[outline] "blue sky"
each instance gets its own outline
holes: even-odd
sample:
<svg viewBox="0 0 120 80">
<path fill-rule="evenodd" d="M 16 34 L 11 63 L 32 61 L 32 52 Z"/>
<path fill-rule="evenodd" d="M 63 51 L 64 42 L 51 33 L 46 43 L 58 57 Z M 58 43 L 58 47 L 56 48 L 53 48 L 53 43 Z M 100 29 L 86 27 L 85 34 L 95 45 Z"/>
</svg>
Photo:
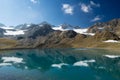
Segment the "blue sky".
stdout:
<svg viewBox="0 0 120 80">
<path fill-rule="evenodd" d="M 119 6 L 120 1 L 118 0 L 117 1 L 113 0 L 0 0 L 0 22 L 7 25 L 16 25 L 26 23 L 40 23 L 44 21 L 46 21 L 54 25 L 58 25 L 63 23 L 67 23 L 75 26 L 78 25 L 82 27 L 87 27 L 97 22 L 102 22 L 110 20 L 116 18 L 120 18 L 120 4 Z"/>
</svg>

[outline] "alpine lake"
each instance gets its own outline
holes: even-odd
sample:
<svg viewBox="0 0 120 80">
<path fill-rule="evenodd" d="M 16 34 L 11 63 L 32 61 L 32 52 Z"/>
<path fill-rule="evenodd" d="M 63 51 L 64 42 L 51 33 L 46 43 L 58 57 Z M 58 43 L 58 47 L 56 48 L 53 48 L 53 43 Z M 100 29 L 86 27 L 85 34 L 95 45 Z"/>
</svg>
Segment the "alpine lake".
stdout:
<svg viewBox="0 0 120 80">
<path fill-rule="evenodd" d="M 34 49 L 10 50 L 0 51 L 0 80 L 120 80 L 120 52 L 118 51 L 112 51 L 101 49 L 95 49 L 77 48 L 69 48 L 65 49 Z"/>
</svg>

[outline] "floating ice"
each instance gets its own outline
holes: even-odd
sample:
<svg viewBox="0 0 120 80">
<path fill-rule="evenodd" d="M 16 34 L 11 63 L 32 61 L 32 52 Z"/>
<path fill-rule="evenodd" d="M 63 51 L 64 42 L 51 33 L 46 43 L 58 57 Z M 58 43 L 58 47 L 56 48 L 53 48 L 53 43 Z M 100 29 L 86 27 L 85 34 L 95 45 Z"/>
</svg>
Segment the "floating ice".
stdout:
<svg viewBox="0 0 120 80">
<path fill-rule="evenodd" d="M 120 55 L 104 55 L 105 57 L 112 58 L 116 58 L 120 57 Z"/>
<path fill-rule="evenodd" d="M 9 66 L 13 64 L 10 63 L 0 63 L 0 66 Z"/>
<path fill-rule="evenodd" d="M 87 67 L 90 66 L 86 63 L 82 61 L 80 61 L 75 63 L 72 65 L 77 66 L 83 66 Z"/>
<path fill-rule="evenodd" d="M 96 61 L 94 60 L 85 60 L 83 61 L 79 61 L 73 64 L 73 66 L 83 66 L 88 67 L 89 66 L 88 63 L 92 63 Z"/>
<path fill-rule="evenodd" d="M 4 63 L 8 62 L 19 63 L 23 63 L 22 60 L 23 62 L 23 58 L 13 57 L 2 57 L 2 59 Z"/>
<path fill-rule="evenodd" d="M 69 65 L 65 63 L 61 63 L 59 64 L 52 64 L 52 67 L 55 67 L 60 68 L 64 65 Z"/>
</svg>

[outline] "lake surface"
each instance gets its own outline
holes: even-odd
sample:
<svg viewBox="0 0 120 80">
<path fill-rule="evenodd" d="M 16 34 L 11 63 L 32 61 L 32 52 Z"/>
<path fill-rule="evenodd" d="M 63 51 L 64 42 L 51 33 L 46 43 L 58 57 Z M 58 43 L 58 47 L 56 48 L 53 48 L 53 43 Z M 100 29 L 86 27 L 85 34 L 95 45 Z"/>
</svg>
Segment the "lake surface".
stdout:
<svg viewBox="0 0 120 80">
<path fill-rule="evenodd" d="M 38 50 L 40 49 L 24 50 L 17 50 L 1 51 L 0 54 L 0 80 L 120 80 L 120 52 L 115 52 L 99 49 L 85 49 L 83 48 L 79 49 L 75 49 L 71 48 L 73 49 L 44 49 Z"/>
</svg>

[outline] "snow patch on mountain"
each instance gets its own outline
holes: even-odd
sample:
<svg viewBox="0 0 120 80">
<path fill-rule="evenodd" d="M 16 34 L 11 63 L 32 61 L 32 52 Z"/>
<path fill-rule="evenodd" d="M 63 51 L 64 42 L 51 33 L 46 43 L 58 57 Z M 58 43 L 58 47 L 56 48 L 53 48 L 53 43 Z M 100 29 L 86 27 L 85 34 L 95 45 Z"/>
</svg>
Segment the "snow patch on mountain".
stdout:
<svg viewBox="0 0 120 80">
<path fill-rule="evenodd" d="M 70 29 L 64 29 L 60 26 L 58 27 L 52 27 L 52 29 L 56 30 L 65 31 Z"/>
<path fill-rule="evenodd" d="M 87 33 L 88 28 L 81 29 L 83 28 L 79 29 L 76 29 L 72 28 L 74 29 L 70 28 L 63 29 L 62 26 L 58 26 L 60 27 L 54 27 L 51 29 L 63 31 L 72 30 L 78 33 L 88 35 L 94 36 L 96 34 L 94 33 Z"/>
<path fill-rule="evenodd" d="M 13 36 L 18 35 L 23 35 L 24 34 L 24 30 L 12 30 L 14 31 L 10 30 L 5 30 L 7 31 L 3 34 L 6 35 L 15 35 Z"/>
<path fill-rule="evenodd" d="M 8 27 L 4 26 L 5 27 L 0 27 L 0 28 L 5 29 L 15 29 L 13 27 L 9 27 L 8 25 Z"/>
<path fill-rule="evenodd" d="M 110 43 L 118 43 L 120 41 L 114 40 L 108 40 L 103 42 Z"/>
</svg>

